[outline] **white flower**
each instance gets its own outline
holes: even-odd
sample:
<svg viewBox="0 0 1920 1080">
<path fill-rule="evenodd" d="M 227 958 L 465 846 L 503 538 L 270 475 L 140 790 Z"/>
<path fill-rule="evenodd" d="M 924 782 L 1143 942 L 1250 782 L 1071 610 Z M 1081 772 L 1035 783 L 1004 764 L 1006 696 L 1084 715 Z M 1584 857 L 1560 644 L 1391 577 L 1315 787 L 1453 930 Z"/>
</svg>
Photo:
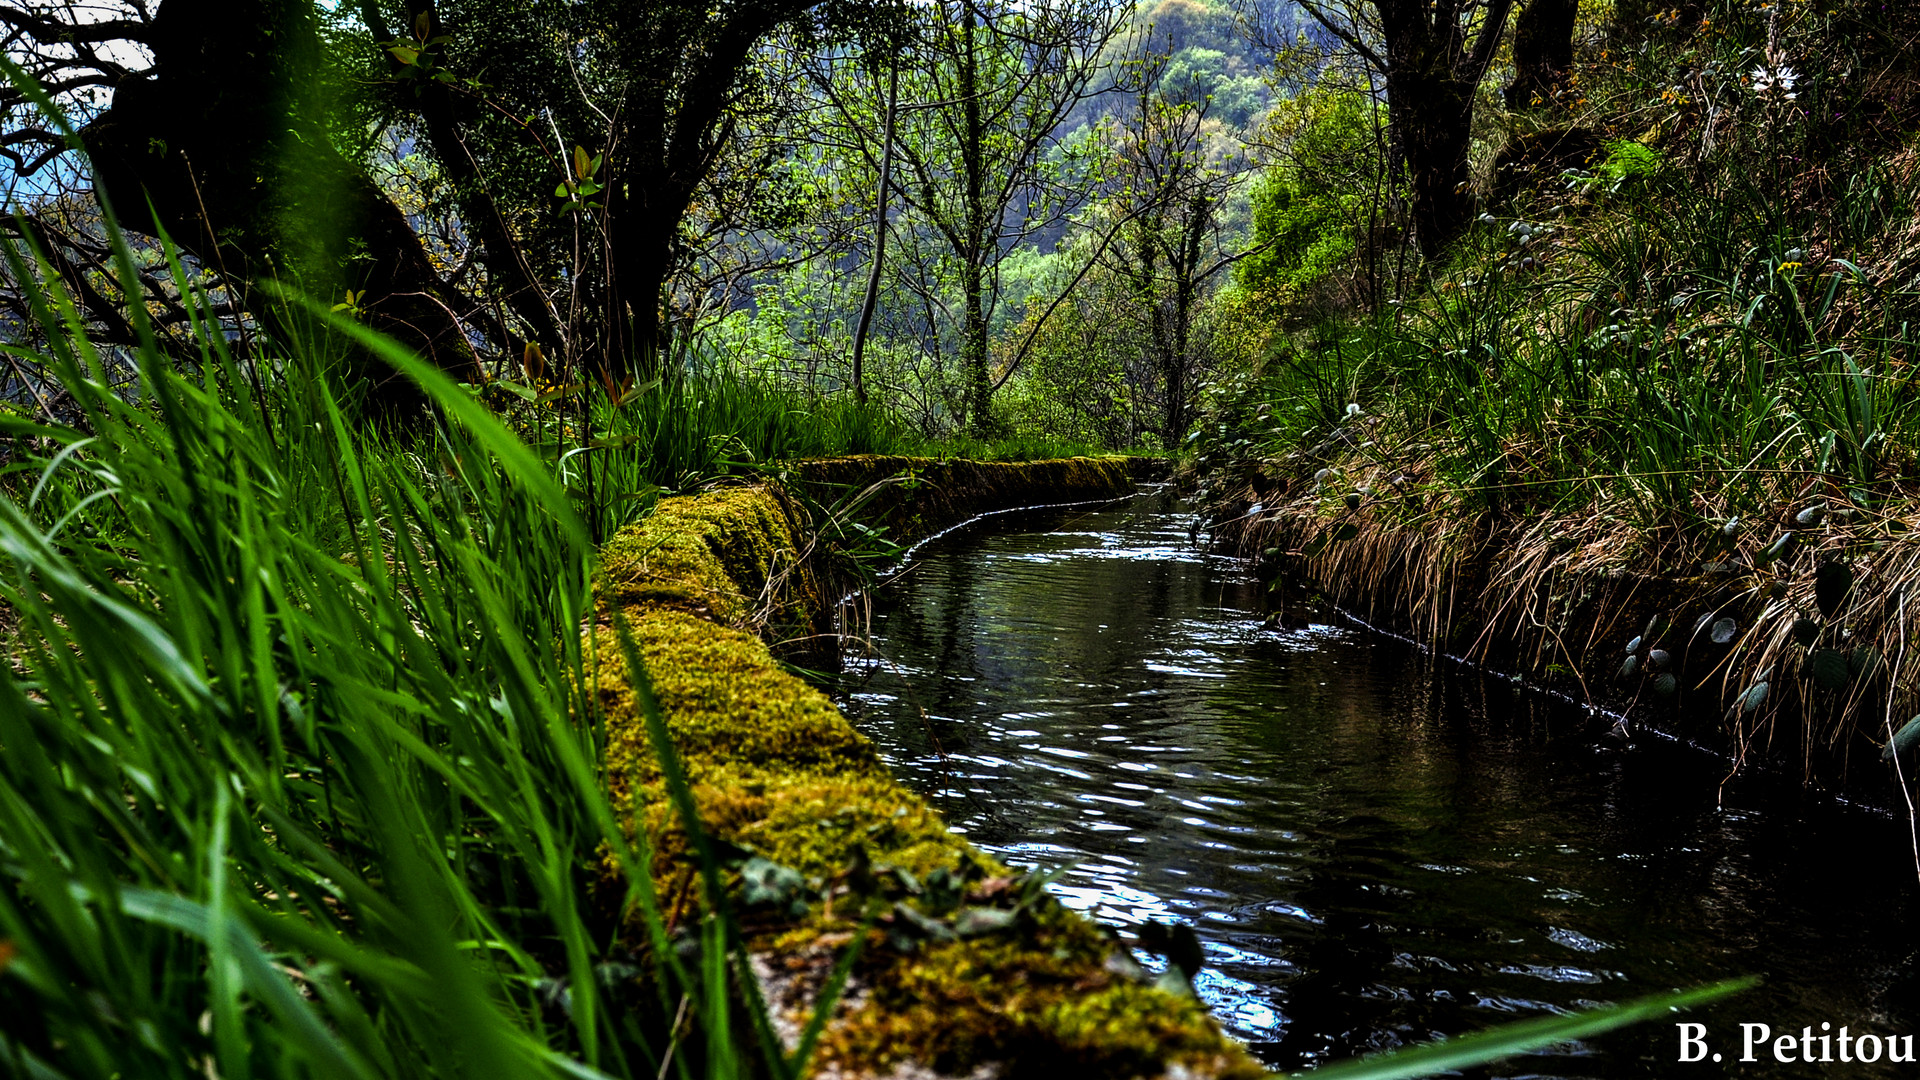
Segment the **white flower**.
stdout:
<svg viewBox="0 0 1920 1080">
<path fill-rule="evenodd" d="M 1763 96 L 1778 95 L 1781 100 L 1790 102 L 1796 100 L 1797 96 L 1793 89 L 1797 82 L 1798 75 L 1790 65 L 1782 65 L 1775 69 L 1770 69 L 1765 66 L 1757 66 L 1749 75 L 1755 94 Z"/>
</svg>

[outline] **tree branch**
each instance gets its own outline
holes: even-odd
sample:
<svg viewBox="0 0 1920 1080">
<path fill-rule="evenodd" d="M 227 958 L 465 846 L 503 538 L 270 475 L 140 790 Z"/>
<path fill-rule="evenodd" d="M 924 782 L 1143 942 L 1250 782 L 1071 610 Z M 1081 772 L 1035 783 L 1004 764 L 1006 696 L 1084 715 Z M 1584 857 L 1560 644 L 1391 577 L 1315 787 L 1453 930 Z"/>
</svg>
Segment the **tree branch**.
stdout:
<svg viewBox="0 0 1920 1080">
<path fill-rule="evenodd" d="M 42 44 L 67 44 L 102 43 L 121 40 L 148 43 L 151 27 L 147 23 L 133 20 L 106 20 L 88 23 L 65 23 L 10 6 L 0 5 L 0 26 L 8 26 L 26 34 Z"/>
<path fill-rule="evenodd" d="M 1384 73 L 1388 68 L 1386 61 L 1367 45 L 1353 32 L 1337 24 L 1322 11 L 1317 0 L 1297 0 L 1299 6 L 1326 29 L 1378 70 Z"/>
</svg>

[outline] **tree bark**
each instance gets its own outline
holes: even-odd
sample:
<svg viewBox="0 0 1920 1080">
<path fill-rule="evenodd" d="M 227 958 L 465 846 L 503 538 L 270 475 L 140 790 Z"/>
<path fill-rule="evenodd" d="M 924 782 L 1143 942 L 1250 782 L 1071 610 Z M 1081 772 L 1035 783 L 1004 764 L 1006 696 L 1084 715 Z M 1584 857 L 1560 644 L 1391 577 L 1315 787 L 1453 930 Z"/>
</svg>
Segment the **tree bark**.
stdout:
<svg viewBox="0 0 1920 1080">
<path fill-rule="evenodd" d="M 890 73 L 886 112 L 884 119 L 878 185 L 876 196 L 875 244 L 871 269 L 853 342 L 851 383 L 856 402 L 865 405 L 867 398 L 864 377 L 864 349 L 876 306 L 883 267 L 888 229 L 888 206 L 891 183 L 892 150 L 898 91 L 898 58 L 890 60 Z"/>
<path fill-rule="evenodd" d="M 265 329 L 290 344 L 316 332 L 302 314 L 261 292 L 259 283 L 271 279 L 324 302 L 351 302 L 369 323 L 441 367 L 466 377 L 477 371 L 463 321 L 476 307 L 444 285 L 406 217 L 359 168 L 335 152 L 327 130 L 317 21 L 310 1 L 167 0 L 155 16 L 150 42 L 155 60 L 153 77 L 119 86 L 112 107 L 83 131 L 98 186 L 119 211 L 126 227 L 150 233 L 163 229 L 198 261 L 247 289 L 250 307 Z M 410 410 L 421 400 L 412 384 L 360 349 L 347 348 L 344 375 L 366 391 L 376 412 Z"/>
<path fill-rule="evenodd" d="M 1516 75 L 1505 91 L 1506 104 L 1510 110 L 1523 110 L 1554 101 L 1566 85 L 1573 61 L 1573 37 L 1578 11 L 1578 0 L 1528 0 L 1516 20 L 1512 49 Z"/>
<path fill-rule="evenodd" d="M 1461 0 L 1375 0 L 1386 50 L 1383 66 L 1388 95 L 1390 129 L 1405 163 L 1413 189 L 1410 212 L 1421 253 L 1430 260 L 1440 258 L 1467 229 L 1475 214 L 1468 162 L 1474 99 L 1504 29 L 1513 0 L 1489 0 L 1470 39 L 1466 22 L 1476 4 Z"/>
<path fill-rule="evenodd" d="M 1412 190 L 1410 213 L 1421 254 L 1430 260 L 1440 257 L 1465 231 L 1474 217 L 1474 202 L 1467 188 L 1470 178 L 1468 158 L 1473 87 L 1442 73 L 1408 64 L 1391 70 L 1387 80 L 1390 99 L 1398 106 L 1389 121 L 1397 129 L 1397 137 Z"/>
</svg>

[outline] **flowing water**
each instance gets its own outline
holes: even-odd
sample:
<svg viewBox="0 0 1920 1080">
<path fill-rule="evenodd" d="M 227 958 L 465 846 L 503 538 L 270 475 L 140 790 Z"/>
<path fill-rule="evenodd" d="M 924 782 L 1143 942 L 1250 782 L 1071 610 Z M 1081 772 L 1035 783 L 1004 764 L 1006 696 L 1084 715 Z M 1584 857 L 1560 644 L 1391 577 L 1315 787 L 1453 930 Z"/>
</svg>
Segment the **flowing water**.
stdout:
<svg viewBox="0 0 1920 1080">
<path fill-rule="evenodd" d="M 1196 928 L 1207 955 L 1196 989 L 1269 1066 L 1289 1070 L 1553 1010 L 1572 1010 L 1749 973 L 1766 977 L 1763 988 L 1677 1020 L 1702 1023 L 1723 1063 L 1682 1064 L 1675 1023 L 1651 1023 L 1480 1070 L 1496 1076 L 1915 1075 L 1917 1065 L 1841 1064 L 1836 1043 L 1823 1044 L 1832 1065 L 1780 1064 L 1771 1040 L 1743 1064 L 1743 1022 L 1794 1035 L 1794 1059 L 1823 1052 L 1799 1034 L 1920 1035 L 1915 858 L 1905 820 L 1802 798 L 1793 785 L 1765 778 L 1738 780 L 1717 803 L 1724 762 L 1653 738 L 1616 744 L 1579 710 L 1352 625 L 1263 629 L 1255 584 L 1235 562 L 1199 553 L 1188 541 L 1188 516 L 1162 495 L 1105 508 L 992 518 L 939 540 L 873 598 L 872 659 L 850 657 L 841 700 L 904 780 L 930 796 L 959 831 L 1016 866 L 1073 867 L 1055 887 L 1062 900 L 1109 924 L 1179 920 Z"/>
</svg>

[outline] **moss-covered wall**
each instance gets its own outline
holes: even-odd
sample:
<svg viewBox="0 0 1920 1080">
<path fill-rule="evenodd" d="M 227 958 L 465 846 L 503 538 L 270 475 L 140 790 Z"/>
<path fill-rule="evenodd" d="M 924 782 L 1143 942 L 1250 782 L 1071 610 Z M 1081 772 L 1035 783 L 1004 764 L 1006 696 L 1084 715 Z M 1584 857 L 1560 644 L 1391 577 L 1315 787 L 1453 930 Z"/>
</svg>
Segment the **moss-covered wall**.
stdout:
<svg viewBox="0 0 1920 1080">
<path fill-rule="evenodd" d="M 823 505 L 850 505 L 860 520 L 871 526 L 887 528 L 889 538 L 909 542 L 960 523 L 979 514 L 1021 506 L 1111 499 L 1133 492 L 1135 479 L 1151 476 L 1164 466 L 1154 459 L 1110 457 L 1062 459 L 1015 463 L 877 456 L 867 455 L 802 462 L 793 465 L 788 480 Z"/>
<path fill-rule="evenodd" d="M 1009 870 L 950 832 L 923 800 L 893 780 L 872 746 L 821 692 L 781 669 L 760 634 L 772 626 L 809 624 L 822 608 L 804 557 L 806 530 L 794 501 L 767 487 L 740 487 L 664 501 L 648 520 L 619 534 L 603 551 L 600 607 L 624 612 L 687 770 L 705 826 L 718 837 L 810 878 L 818 890 L 805 910 L 755 911 L 749 924 L 773 1004 L 798 1016 L 854 931 L 861 905 L 892 905 L 864 948 L 850 993 L 821 1044 L 820 1068 L 836 1076 L 880 1076 L 915 1067 L 950 1075 L 1028 1075 L 1061 1070 L 1072 1077 L 1253 1076 L 1262 1072 L 1192 998 L 1154 989 L 1129 972 L 1123 950 L 1102 930 L 1045 897 L 1023 896 Z M 905 467 L 916 475 L 904 497 L 889 504 L 901 536 L 946 526 L 961 515 L 1014 505 L 1116 496 L 1131 487 L 1123 462 L 1082 460 L 1005 465 L 867 458 L 804 465 L 813 483 L 869 486 Z M 670 917 L 684 919 L 696 902 L 695 872 L 667 802 L 620 651 L 605 627 L 594 630 L 598 693 L 607 722 L 606 770 L 618 803 L 655 850 L 655 875 Z M 944 905 L 930 887 L 915 895 L 909 882 L 949 885 Z M 895 884 L 882 896 L 873 882 L 883 877 Z"/>
</svg>

